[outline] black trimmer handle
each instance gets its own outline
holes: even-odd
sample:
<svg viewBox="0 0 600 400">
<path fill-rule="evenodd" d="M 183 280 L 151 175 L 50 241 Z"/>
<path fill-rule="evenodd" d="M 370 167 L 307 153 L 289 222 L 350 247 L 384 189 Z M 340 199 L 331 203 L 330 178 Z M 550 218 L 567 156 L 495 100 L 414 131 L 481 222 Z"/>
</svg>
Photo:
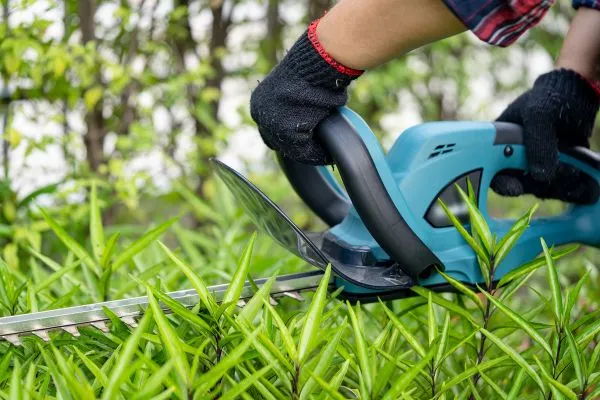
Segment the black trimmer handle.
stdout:
<svg viewBox="0 0 600 400">
<path fill-rule="evenodd" d="M 357 211 L 366 227 L 385 252 L 398 263 L 401 269 L 407 274 L 416 279 L 427 276 L 433 269 L 435 265 L 443 268 L 439 260 L 411 229 L 397 209 L 384 185 L 371 156 L 363 140 L 350 123 L 340 113 L 335 113 L 320 123 L 315 132 L 315 137 L 331 155 L 338 169 L 347 192 L 353 205 Z"/>
<path fill-rule="evenodd" d="M 312 165 L 302 164 L 282 156 L 278 153 L 278 160 L 281 167 L 295 191 L 310 209 L 329 226 L 334 226 L 340 223 L 346 216 L 351 205 L 349 201 L 336 190 L 325 178 L 319 170 L 319 168 Z"/>
</svg>

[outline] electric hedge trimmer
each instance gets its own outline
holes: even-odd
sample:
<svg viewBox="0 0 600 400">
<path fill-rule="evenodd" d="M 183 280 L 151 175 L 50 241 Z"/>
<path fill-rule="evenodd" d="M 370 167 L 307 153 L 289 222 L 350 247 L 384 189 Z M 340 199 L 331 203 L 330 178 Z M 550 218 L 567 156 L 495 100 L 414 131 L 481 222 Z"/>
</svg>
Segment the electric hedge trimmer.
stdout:
<svg viewBox="0 0 600 400">
<path fill-rule="evenodd" d="M 414 284 L 443 292 L 451 287 L 438 270 L 467 285 L 472 286 L 484 283 L 476 255 L 451 222 L 438 199 L 465 225 L 470 221 L 467 209 L 456 187 L 467 188 L 467 180 L 472 185 L 477 205 L 493 233 L 500 237 L 507 233 L 513 221 L 490 218 L 487 209 L 487 196 L 492 178 L 502 169 L 527 170 L 521 126 L 498 122 L 443 122 L 425 123 L 406 130 L 386 155 L 366 122 L 348 108 L 342 108 L 319 125 L 315 136 L 332 156 L 343 183 L 342 187 L 327 168 L 304 165 L 279 156 L 280 165 L 295 190 L 312 211 L 330 227 L 322 233 L 304 232 L 264 194 L 237 172 L 218 160 L 212 160 L 214 169 L 257 226 L 285 248 L 319 269 L 311 272 L 280 276 L 272 286 L 271 297 L 288 296 L 301 300 L 300 292 L 316 288 L 327 265 L 332 267 L 331 290 L 341 289 L 340 297 L 363 302 L 408 296 Z M 600 231 L 594 222 L 600 221 L 600 207 L 596 187 L 594 204 L 572 206 L 560 216 L 534 219 L 495 271 L 496 280 L 540 254 L 540 236 L 553 246 L 576 242 L 600 247 Z M 76 336 L 78 326 L 91 325 L 105 331 L 108 319 L 102 308 L 107 308 L 132 327 L 147 305 L 147 297 L 127 299 L 8 317 L 0 318 L 0 337 L 18 345 L 20 335 L 34 334 L 48 341 L 48 330 L 62 329 Z M 584 148 L 574 148 L 560 154 L 560 160 L 577 168 L 598 185 L 600 181 L 600 155 Z M 199 300 L 193 289 L 168 294 L 186 306 L 193 307 Z M 228 285 L 210 287 L 219 301 Z M 248 282 L 241 299 L 252 297 L 254 288 Z"/>
</svg>

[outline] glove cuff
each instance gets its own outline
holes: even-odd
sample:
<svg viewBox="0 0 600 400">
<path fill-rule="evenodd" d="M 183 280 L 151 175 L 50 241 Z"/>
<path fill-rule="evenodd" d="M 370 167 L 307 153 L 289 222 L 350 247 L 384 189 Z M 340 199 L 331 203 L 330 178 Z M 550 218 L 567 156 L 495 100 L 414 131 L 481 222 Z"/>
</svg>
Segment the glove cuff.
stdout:
<svg viewBox="0 0 600 400">
<path fill-rule="evenodd" d="M 300 78 L 309 83 L 316 86 L 324 86 L 332 88 L 345 89 L 350 83 L 365 71 L 349 68 L 338 62 L 325 51 L 318 39 L 316 31 L 319 20 L 315 20 L 292 47 L 287 54 L 282 62 L 291 64 L 293 70 Z"/>
<path fill-rule="evenodd" d="M 592 104 L 596 107 L 600 102 L 600 88 L 595 84 L 573 70 L 560 68 L 539 76 L 535 82 L 535 85 L 541 85 L 550 88 L 554 91 L 578 98 L 584 101 Z"/>
</svg>

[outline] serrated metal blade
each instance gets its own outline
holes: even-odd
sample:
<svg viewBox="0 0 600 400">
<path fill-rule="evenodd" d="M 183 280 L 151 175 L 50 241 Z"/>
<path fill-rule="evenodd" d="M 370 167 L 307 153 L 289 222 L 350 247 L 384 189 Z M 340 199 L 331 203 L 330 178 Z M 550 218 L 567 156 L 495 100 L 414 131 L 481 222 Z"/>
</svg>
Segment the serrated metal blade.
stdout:
<svg viewBox="0 0 600 400">
<path fill-rule="evenodd" d="M 78 327 L 83 326 L 93 326 L 104 332 L 108 332 L 107 324 L 111 321 L 104 313 L 103 308 L 109 309 L 126 324 L 132 327 L 136 326 L 136 321 L 143 313 L 148 304 L 148 298 L 143 296 L 133 298 L 103 302 L 85 305 L 0 318 L 0 339 L 4 339 L 17 346 L 21 344 L 20 336 L 34 334 L 44 340 L 49 339 L 48 331 L 61 329 L 76 337 L 80 335 Z M 287 296 L 291 293 L 298 293 L 315 289 L 319 284 L 323 275 L 323 271 L 313 271 L 309 272 L 279 276 L 272 285 L 270 294 L 272 298 Z M 167 293 L 170 297 L 189 308 L 194 307 L 200 300 L 195 290 L 191 289 Z M 221 302 L 229 286 L 227 283 L 208 287 L 209 291 L 214 295 L 217 302 Z M 240 297 L 240 305 L 253 297 L 254 291 L 250 283 L 246 282 Z M 259 288 L 268 280 L 264 278 L 253 281 Z M 161 304 L 164 311 L 169 314 L 170 309 L 166 306 Z M 331 278 L 329 285 L 333 287 L 334 278 Z"/>
</svg>

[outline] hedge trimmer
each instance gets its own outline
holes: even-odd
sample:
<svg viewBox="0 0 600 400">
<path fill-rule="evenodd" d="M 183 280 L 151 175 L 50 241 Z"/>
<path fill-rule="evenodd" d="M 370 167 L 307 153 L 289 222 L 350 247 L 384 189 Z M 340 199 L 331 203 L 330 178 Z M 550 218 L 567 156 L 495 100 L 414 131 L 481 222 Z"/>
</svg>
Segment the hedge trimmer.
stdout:
<svg viewBox="0 0 600 400">
<path fill-rule="evenodd" d="M 404 132 L 386 155 L 368 125 L 356 113 L 344 107 L 321 123 L 315 133 L 317 138 L 333 157 L 343 184 L 339 183 L 328 168 L 299 164 L 279 156 L 280 165 L 295 190 L 312 211 L 330 226 L 321 233 L 304 232 L 262 192 L 237 172 L 218 160 L 211 161 L 215 170 L 257 226 L 281 245 L 320 270 L 278 277 L 272 288 L 272 297 L 287 296 L 300 299 L 300 292 L 316 288 L 327 265 L 332 267 L 331 290 L 339 290 L 341 298 L 364 302 L 408 296 L 415 285 L 443 292 L 451 287 L 440 271 L 471 288 L 484 283 L 477 254 L 455 226 L 456 220 L 465 225 L 469 223 L 468 200 L 476 205 L 492 234 L 500 239 L 510 231 L 513 221 L 490 218 L 487 209 L 487 196 L 492 178 L 500 171 L 507 169 L 525 171 L 527 166 L 521 126 L 500 122 L 438 122 L 421 124 Z M 600 231 L 594 224 L 600 220 L 599 194 L 600 190 L 600 155 L 584 148 L 573 148 L 560 154 L 560 160 L 577 168 L 591 180 L 593 193 L 591 204 L 571 206 L 563 215 L 546 218 L 536 218 L 520 236 L 494 272 L 494 279 L 499 280 L 540 253 L 540 236 L 550 244 L 557 245 L 576 242 L 600 247 Z M 0 318 L 0 337 L 18 345 L 20 335 L 33 333 L 47 341 L 49 329 L 62 329 L 77 336 L 77 326 L 90 325 L 106 331 L 104 307 L 108 308 L 128 325 L 133 325 L 147 304 L 146 297 L 127 299 L 8 317 Z M 192 307 L 199 301 L 195 291 L 185 290 L 168 294 L 186 306 Z M 228 285 L 209 287 L 219 301 Z M 252 296 L 254 287 L 247 283 L 242 300 Z M 470 192 L 471 198 L 465 198 L 464 191 Z"/>
</svg>

